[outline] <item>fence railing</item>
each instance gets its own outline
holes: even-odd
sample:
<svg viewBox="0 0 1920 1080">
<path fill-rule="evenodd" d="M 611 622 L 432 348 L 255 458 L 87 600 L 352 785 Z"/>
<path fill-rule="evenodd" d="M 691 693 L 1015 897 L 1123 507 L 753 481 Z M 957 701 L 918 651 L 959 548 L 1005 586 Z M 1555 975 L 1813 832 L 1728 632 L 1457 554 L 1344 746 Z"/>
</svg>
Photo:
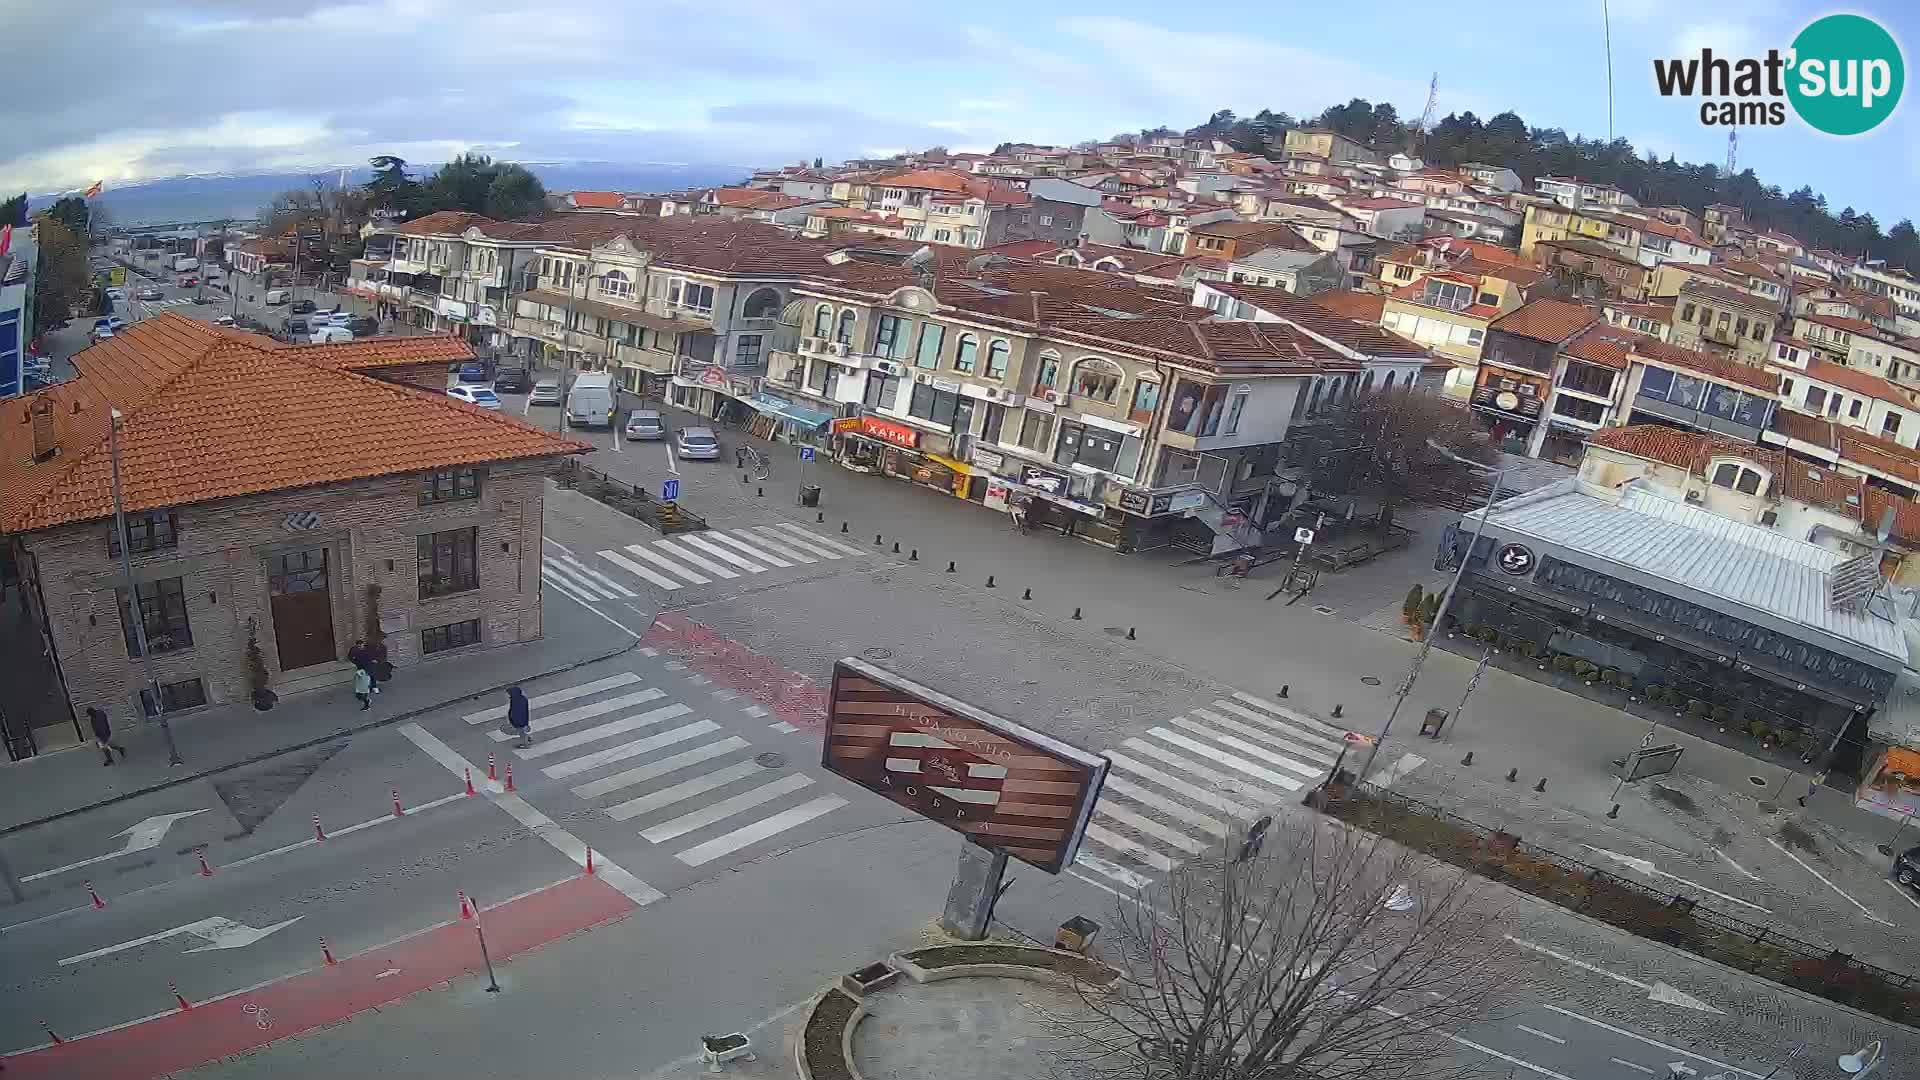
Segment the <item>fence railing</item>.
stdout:
<svg viewBox="0 0 1920 1080">
<path fill-rule="evenodd" d="M 659 500 L 645 489 L 611 477 L 582 463 L 576 458 L 569 458 L 556 470 L 555 479 L 562 486 L 576 490 L 619 511 L 651 525 L 666 535 L 708 529 L 707 521 L 674 503 Z"/>
</svg>

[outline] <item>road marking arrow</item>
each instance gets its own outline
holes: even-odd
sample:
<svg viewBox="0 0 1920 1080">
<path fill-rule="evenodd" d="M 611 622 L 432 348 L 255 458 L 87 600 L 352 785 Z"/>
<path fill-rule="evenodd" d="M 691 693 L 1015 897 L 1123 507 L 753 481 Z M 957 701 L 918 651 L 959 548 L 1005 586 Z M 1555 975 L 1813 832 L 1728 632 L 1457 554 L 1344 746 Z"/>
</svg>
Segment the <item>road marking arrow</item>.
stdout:
<svg viewBox="0 0 1920 1080">
<path fill-rule="evenodd" d="M 37 880 L 123 856 L 131 853 L 156 847 L 175 822 L 207 812 L 207 808 L 191 811 L 150 817 L 113 836 L 126 838 L 124 846 L 119 850 L 22 877 L 22 883 Z"/>
<path fill-rule="evenodd" d="M 1723 1012 L 1704 1001 L 1661 981 L 1643 982 L 1608 970 L 1531 941 L 1504 934 L 1506 939 L 1520 947 L 1549 956 L 1568 964 L 1644 991 L 1650 1001 L 1716 1014 Z"/>
<path fill-rule="evenodd" d="M 1770 914 L 1771 910 L 1755 903 L 1713 889 L 1657 868 L 1651 860 L 1626 855 L 1590 845 L 1582 845 L 1593 852 L 1647 877 L 1663 877 L 1723 900 Z"/>
<path fill-rule="evenodd" d="M 297 916 L 264 928 L 254 928 L 227 918 L 215 916 L 164 931 L 59 960 L 58 965 L 67 966 L 181 935 L 196 937 L 206 942 L 203 946 L 185 951 L 191 953 L 240 948 L 254 943 L 300 920 L 303 916 Z"/>
</svg>

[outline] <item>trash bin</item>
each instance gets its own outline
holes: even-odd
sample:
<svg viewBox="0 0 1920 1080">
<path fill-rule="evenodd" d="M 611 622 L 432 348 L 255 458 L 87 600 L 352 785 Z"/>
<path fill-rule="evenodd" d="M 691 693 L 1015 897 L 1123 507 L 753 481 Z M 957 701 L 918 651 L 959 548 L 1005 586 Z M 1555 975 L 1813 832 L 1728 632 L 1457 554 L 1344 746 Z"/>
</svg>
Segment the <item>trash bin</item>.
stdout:
<svg viewBox="0 0 1920 1080">
<path fill-rule="evenodd" d="M 799 501 L 802 506 L 811 508 L 819 505 L 821 493 L 821 486 L 812 484 L 800 486 L 799 493 Z"/>
</svg>

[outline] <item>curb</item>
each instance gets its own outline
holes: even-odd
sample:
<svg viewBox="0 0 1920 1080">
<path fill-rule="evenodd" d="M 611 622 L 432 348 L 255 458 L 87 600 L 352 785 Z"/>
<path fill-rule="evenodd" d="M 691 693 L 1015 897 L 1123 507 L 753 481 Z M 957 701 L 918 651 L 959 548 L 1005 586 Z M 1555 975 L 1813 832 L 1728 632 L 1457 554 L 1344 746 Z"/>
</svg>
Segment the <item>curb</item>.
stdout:
<svg viewBox="0 0 1920 1080">
<path fill-rule="evenodd" d="M 285 754 L 295 752 L 397 723 L 455 704 L 503 692 L 511 686 L 549 677 L 625 654 L 639 647 L 642 639 L 636 637 L 620 648 L 437 702 L 420 706 L 354 727 L 340 729 L 300 742 L 261 752 L 242 759 L 192 773 L 169 777 L 165 780 L 94 802 L 0 829 L 0 838 L 35 827 L 257 763 Z"/>
</svg>

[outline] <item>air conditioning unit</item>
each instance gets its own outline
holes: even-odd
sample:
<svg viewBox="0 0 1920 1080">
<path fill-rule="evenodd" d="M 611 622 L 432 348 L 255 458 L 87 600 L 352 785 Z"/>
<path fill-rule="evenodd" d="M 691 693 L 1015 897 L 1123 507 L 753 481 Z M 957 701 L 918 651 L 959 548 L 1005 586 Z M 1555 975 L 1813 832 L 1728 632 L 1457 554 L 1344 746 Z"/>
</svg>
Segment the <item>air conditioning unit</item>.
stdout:
<svg viewBox="0 0 1920 1080">
<path fill-rule="evenodd" d="M 1057 390 L 1049 389 L 1044 392 L 1044 399 L 1051 404 L 1058 406 L 1066 406 L 1070 401 L 1069 395 Z"/>
<path fill-rule="evenodd" d="M 985 397 L 989 400 L 1000 401 L 1006 392 L 1001 388 L 997 387 L 987 387 L 985 390 Z"/>
<path fill-rule="evenodd" d="M 883 374 L 893 377 L 897 377 L 904 373 L 904 367 L 897 362 L 888 360 L 874 360 L 873 369 Z"/>
<path fill-rule="evenodd" d="M 914 382 L 921 384 L 927 384 L 931 382 L 932 376 L 924 372 L 915 373 Z"/>
<path fill-rule="evenodd" d="M 835 355 L 843 358 L 848 356 L 850 352 L 850 347 L 848 343 L 842 342 L 834 342 L 832 348 Z"/>
<path fill-rule="evenodd" d="M 803 337 L 799 339 L 798 347 L 799 352 L 809 354 L 819 352 L 819 339 L 812 337 Z"/>
<path fill-rule="evenodd" d="M 1698 491 L 1688 491 L 1685 497 L 1685 501 L 1689 503 L 1698 504 L 1703 502 L 1703 494 Z"/>
</svg>

